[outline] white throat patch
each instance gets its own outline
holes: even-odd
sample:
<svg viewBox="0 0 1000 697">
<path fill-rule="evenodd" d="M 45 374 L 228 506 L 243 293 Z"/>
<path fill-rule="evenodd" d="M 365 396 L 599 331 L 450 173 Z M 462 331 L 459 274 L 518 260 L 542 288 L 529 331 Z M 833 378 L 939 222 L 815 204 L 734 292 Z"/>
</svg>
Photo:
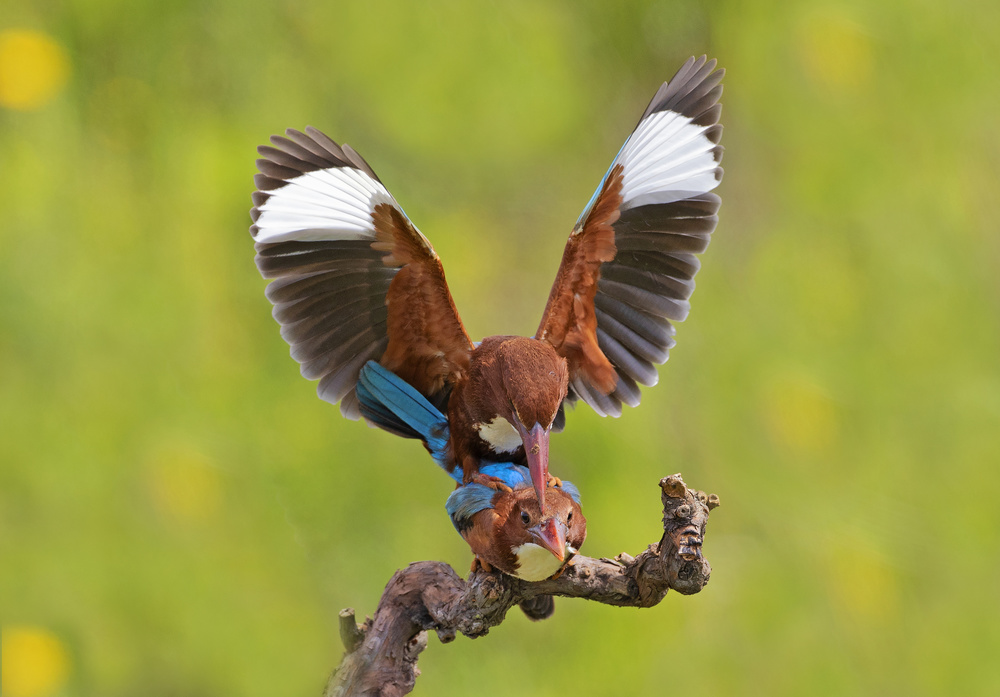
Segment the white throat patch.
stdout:
<svg viewBox="0 0 1000 697">
<path fill-rule="evenodd" d="M 539 581 L 549 578 L 559 569 L 562 564 L 550 551 L 534 543 L 527 543 L 512 549 L 518 560 L 519 565 L 515 575 L 519 578 L 531 582 Z"/>
<path fill-rule="evenodd" d="M 494 452 L 501 453 L 512 453 L 523 445 L 520 435 L 509 421 L 501 416 L 497 416 L 491 422 L 478 424 L 477 431 L 480 437 L 490 445 Z"/>
</svg>

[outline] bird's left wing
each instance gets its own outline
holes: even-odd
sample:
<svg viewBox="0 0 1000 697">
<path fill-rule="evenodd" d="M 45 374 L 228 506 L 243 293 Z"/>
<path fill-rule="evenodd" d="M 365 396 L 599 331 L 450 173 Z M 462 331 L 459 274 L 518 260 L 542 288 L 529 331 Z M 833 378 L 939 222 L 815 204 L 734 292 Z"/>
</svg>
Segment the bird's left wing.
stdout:
<svg viewBox="0 0 1000 697">
<path fill-rule="evenodd" d="M 570 375 L 568 401 L 583 399 L 601 415 L 620 416 L 622 403 L 636 406 L 641 398 L 638 384 L 652 386 L 659 380 L 654 364 L 664 364 L 674 343 L 672 321 L 686 318 L 695 274 L 700 267 L 696 254 L 704 251 L 716 224 L 720 198 L 712 192 L 722 178 L 719 114 L 724 70 L 715 70 L 716 61 L 703 58 L 690 60 L 656 93 L 630 137 L 621 149 L 570 235 L 536 338 L 550 343 L 567 361 Z"/>
<path fill-rule="evenodd" d="M 251 232 L 256 244 L 258 268 L 265 278 L 273 279 L 265 293 L 274 305 L 273 313 L 305 378 L 319 379 L 318 396 L 331 403 L 341 402 L 341 412 L 355 420 L 361 415 L 355 389 L 362 366 L 369 360 L 379 361 L 433 402 L 440 402 L 467 367 L 472 344 L 460 320 L 446 283 L 440 260 L 427 239 L 413 225 L 368 164 L 348 145 L 341 146 L 310 126 L 303 133 L 289 128 L 285 137 L 272 136 L 272 146 L 260 146 Z"/>
</svg>

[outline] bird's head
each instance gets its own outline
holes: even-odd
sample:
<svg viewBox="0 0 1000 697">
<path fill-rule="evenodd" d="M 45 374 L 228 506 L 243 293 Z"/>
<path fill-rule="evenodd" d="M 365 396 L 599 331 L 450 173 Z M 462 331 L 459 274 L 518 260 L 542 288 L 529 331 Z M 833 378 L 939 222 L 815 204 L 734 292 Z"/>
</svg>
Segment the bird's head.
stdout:
<svg viewBox="0 0 1000 697">
<path fill-rule="evenodd" d="M 578 551 L 586 536 L 586 522 L 579 504 L 568 491 L 560 487 L 549 487 L 547 501 L 543 511 L 533 489 L 525 488 L 512 492 L 513 504 L 496 539 L 496 545 L 506 547 L 500 553 L 509 549 L 517 564 L 514 575 L 528 581 L 539 581 L 551 577 Z"/>
<path fill-rule="evenodd" d="M 566 362 L 548 343 L 525 337 L 499 336 L 486 339 L 477 349 L 479 357 L 469 375 L 470 390 L 474 396 L 470 401 L 472 420 L 480 436 L 498 453 L 511 453 L 523 447 L 535 492 L 543 508 L 548 480 L 549 434 L 568 389 L 568 370 Z"/>
<path fill-rule="evenodd" d="M 535 581 L 550 577 L 578 551 L 586 538 L 586 521 L 580 507 L 580 493 L 573 484 L 564 480 L 557 486 L 549 487 L 544 509 L 539 503 L 526 468 L 512 463 L 495 463 L 483 467 L 483 473 L 504 482 L 510 489 L 496 489 L 477 483 L 462 484 L 448 496 L 446 508 L 455 527 L 466 540 L 478 558 L 506 573 L 530 581 Z"/>
</svg>

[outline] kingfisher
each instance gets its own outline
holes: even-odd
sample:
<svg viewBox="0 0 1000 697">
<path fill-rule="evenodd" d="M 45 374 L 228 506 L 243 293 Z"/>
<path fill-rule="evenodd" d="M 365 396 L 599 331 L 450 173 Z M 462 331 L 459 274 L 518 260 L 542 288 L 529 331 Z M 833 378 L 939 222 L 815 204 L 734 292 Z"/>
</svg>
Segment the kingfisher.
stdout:
<svg viewBox="0 0 1000 697">
<path fill-rule="evenodd" d="M 446 508 L 455 527 L 469 545 L 474 554 L 473 569 L 481 568 L 489 573 L 494 568 L 527 581 L 540 581 L 558 574 L 580 549 L 586 536 L 586 521 L 581 511 L 579 491 L 566 480 L 548 489 L 547 501 L 543 511 L 535 492 L 527 468 L 511 464 L 498 468 L 491 463 L 483 468 L 494 471 L 512 489 L 505 491 L 474 482 L 457 487 L 448 498 Z"/>
<path fill-rule="evenodd" d="M 544 511 L 534 490 L 529 469 L 511 462 L 501 463 L 490 462 L 482 465 L 480 473 L 492 483 L 463 482 L 463 471 L 455 466 L 449 473 L 458 485 L 447 499 L 446 509 L 455 528 L 469 545 L 474 555 L 472 570 L 482 569 L 489 572 L 495 569 L 527 581 L 540 581 L 559 573 L 580 549 L 586 536 L 586 521 L 580 507 L 580 493 L 572 483 L 561 480 L 548 488 Z M 420 439 L 434 460 L 448 473 L 450 433 L 447 417 L 411 386 L 377 362 L 371 360 L 361 369 L 356 389 L 362 411 L 370 422 L 394 433 Z M 550 599 L 545 606 L 551 612 Z"/>
<path fill-rule="evenodd" d="M 656 93 L 573 226 L 540 323 L 533 336 L 492 336 L 473 344 L 458 315 L 438 255 L 366 161 L 348 145 L 341 146 L 315 128 L 290 129 L 258 149 L 251 231 L 260 273 L 271 281 L 265 292 L 304 377 L 319 380 L 318 395 L 353 420 L 363 416 L 391 431 L 362 406 L 357 387 L 362 368 L 371 360 L 392 372 L 446 416 L 448 435 L 445 469 L 460 474 L 460 482 L 502 491 L 508 485 L 488 472 L 491 462 L 526 466 L 540 513 L 560 481 L 548 473 L 549 433 L 563 429 L 566 405 L 582 400 L 600 415 L 620 416 L 623 404 L 638 406 L 641 386 L 653 386 L 675 340 L 672 322 L 686 319 L 699 261 L 716 226 L 720 198 L 713 192 L 723 177 L 720 115 L 723 71 L 704 56 L 690 59 Z M 398 434 L 419 437 L 402 428 Z"/>
</svg>

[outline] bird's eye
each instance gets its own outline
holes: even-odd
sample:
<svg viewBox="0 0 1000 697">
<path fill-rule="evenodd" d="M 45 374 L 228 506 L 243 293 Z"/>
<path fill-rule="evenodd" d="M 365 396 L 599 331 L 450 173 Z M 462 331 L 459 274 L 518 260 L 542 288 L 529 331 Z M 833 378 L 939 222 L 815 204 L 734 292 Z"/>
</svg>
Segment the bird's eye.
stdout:
<svg viewBox="0 0 1000 697">
<path fill-rule="evenodd" d="M 571 511 L 570 511 L 567 516 L 567 523 L 568 523 L 572 520 L 573 516 L 573 512 Z"/>
<path fill-rule="evenodd" d="M 523 511 L 521 513 L 521 519 L 523 523 L 523 524 L 528 525 L 530 522 L 530 517 L 528 513 Z"/>
</svg>

